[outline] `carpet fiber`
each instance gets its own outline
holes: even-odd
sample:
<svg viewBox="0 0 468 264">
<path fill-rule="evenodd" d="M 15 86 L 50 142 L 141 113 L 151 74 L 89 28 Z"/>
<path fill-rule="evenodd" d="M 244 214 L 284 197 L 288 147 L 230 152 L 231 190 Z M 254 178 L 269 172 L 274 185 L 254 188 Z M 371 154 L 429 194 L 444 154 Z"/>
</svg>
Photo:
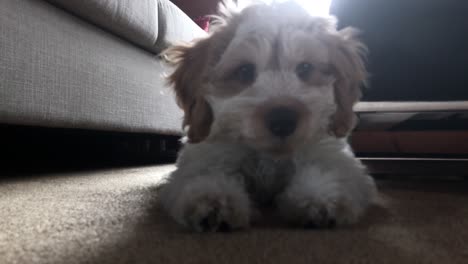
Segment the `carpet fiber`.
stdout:
<svg viewBox="0 0 468 264">
<path fill-rule="evenodd" d="M 81 172 L 48 174 L 0 179 L 0 263 L 182 263 L 389 263 L 468 263 L 468 195 L 466 187 L 454 191 L 438 188 L 410 188 L 406 185 L 398 187 L 383 184 L 382 191 L 388 203 L 387 208 L 375 208 L 356 226 L 325 231 L 292 229 L 277 223 L 262 222 L 246 231 L 223 234 L 195 234 L 182 230 L 165 216 L 157 206 L 157 186 L 163 175 L 172 170 L 173 166 L 154 166 L 148 167 Z"/>
</svg>

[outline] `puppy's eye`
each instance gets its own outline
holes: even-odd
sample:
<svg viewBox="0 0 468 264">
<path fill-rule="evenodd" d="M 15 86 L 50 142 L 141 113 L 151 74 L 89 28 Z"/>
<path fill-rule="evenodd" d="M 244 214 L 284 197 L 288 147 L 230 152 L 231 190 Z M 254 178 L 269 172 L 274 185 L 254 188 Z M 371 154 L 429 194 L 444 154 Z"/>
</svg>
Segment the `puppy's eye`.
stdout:
<svg viewBox="0 0 468 264">
<path fill-rule="evenodd" d="M 231 77 L 232 79 L 240 82 L 243 84 L 249 84 L 255 81 L 256 75 L 256 68 L 254 64 L 248 63 L 249 64 L 244 64 L 235 69 Z"/>
<path fill-rule="evenodd" d="M 307 81 L 313 72 L 314 71 L 314 67 L 312 64 L 305 62 L 300 62 L 296 67 L 295 71 L 298 77 L 303 81 Z"/>
</svg>

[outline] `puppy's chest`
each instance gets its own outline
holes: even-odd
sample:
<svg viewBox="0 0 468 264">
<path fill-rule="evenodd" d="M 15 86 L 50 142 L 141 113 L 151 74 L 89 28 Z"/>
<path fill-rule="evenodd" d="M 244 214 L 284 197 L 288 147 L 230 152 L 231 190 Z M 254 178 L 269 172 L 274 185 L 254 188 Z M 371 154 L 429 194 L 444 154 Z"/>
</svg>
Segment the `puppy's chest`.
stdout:
<svg viewBox="0 0 468 264">
<path fill-rule="evenodd" d="M 241 170 L 244 177 L 244 182 L 251 199 L 259 205 L 269 205 L 273 200 L 277 194 L 281 193 L 288 184 L 295 172 L 295 166 L 293 160 L 275 160 L 259 156 L 255 156 L 245 160 L 241 166 Z"/>
</svg>

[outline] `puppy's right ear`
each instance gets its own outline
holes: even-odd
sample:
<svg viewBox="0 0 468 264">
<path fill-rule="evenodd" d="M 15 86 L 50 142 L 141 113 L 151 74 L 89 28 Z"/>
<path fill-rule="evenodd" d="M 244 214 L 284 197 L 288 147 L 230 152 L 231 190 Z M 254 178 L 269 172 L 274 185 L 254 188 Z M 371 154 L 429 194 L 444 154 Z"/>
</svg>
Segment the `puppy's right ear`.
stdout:
<svg viewBox="0 0 468 264">
<path fill-rule="evenodd" d="M 200 142 L 208 136 L 213 118 L 212 110 L 204 98 L 204 75 L 210 55 L 210 38 L 197 41 L 192 44 L 175 46 L 170 48 L 163 53 L 165 58 L 175 69 L 173 73 L 168 77 L 168 81 L 175 91 L 178 105 L 184 110 L 184 116 L 183 127 L 188 129 L 187 135 L 189 142 L 193 143 Z"/>
<path fill-rule="evenodd" d="M 175 91 L 178 105 L 183 109 L 184 113 L 183 127 L 188 129 L 187 135 L 189 142 L 194 143 L 202 141 L 209 135 L 213 117 L 212 109 L 205 99 L 207 85 L 211 77 L 211 69 L 219 60 L 221 56 L 234 36 L 237 27 L 240 21 L 239 16 L 227 13 L 217 17 L 213 17 L 210 26 L 214 28 L 209 36 L 186 45 L 177 45 L 170 48 L 163 52 L 163 56 L 168 63 L 175 67 L 174 72 L 168 77 L 168 81 Z"/>
</svg>

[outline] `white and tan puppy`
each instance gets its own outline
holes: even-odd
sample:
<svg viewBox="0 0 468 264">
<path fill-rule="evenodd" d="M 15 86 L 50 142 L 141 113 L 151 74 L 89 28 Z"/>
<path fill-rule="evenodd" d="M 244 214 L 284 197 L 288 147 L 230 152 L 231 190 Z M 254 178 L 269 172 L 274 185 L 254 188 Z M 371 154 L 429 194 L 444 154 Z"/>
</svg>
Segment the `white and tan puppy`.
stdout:
<svg viewBox="0 0 468 264">
<path fill-rule="evenodd" d="M 292 2 L 250 6 L 238 13 L 225 15 L 222 22 L 209 36 L 190 45 L 173 47 L 165 54 L 176 67 L 170 78 L 180 106 L 185 112 L 184 122 L 188 141 L 183 148 L 177 162 L 177 169 L 170 175 L 161 195 L 163 205 L 173 219 L 182 225 L 197 231 L 220 231 L 248 227 L 255 212 L 265 206 L 274 207 L 287 222 L 304 227 L 329 227 L 355 223 L 375 199 L 377 194 L 375 184 L 362 165 L 354 156 L 346 140 L 355 123 L 353 106 L 361 96 L 360 89 L 367 77 L 363 61 L 365 46 L 355 38 L 355 30 L 349 28 L 337 30 L 334 18 L 314 17 Z"/>
</svg>

